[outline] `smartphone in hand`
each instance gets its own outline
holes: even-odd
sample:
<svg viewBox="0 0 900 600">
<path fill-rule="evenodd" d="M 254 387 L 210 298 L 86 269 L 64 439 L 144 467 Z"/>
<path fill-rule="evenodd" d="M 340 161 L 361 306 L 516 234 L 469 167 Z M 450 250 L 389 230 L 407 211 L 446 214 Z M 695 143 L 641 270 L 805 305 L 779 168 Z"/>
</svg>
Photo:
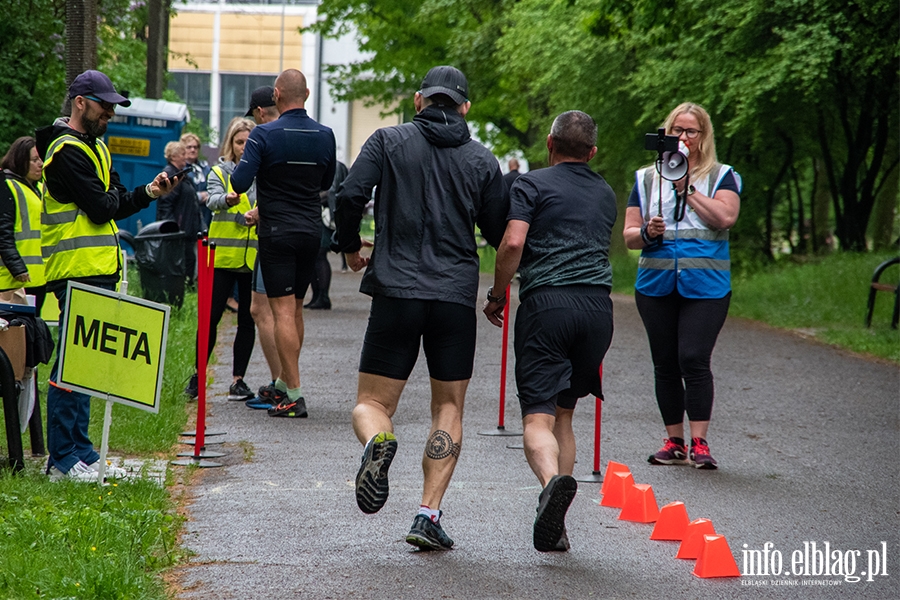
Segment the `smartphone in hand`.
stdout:
<svg viewBox="0 0 900 600">
<path fill-rule="evenodd" d="M 193 170 L 192 166 L 189 165 L 176 173 L 169 178 L 178 178 L 180 182 L 183 178 L 183 177 L 191 173 Z"/>
</svg>

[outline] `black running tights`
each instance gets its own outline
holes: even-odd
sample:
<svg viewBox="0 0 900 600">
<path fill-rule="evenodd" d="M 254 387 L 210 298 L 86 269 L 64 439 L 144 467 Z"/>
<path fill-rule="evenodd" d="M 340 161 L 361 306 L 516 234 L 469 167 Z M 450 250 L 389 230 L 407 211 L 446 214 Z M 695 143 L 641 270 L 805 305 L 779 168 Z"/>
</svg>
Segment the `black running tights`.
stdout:
<svg viewBox="0 0 900 600">
<path fill-rule="evenodd" d="M 681 424 L 686 412 L 690 421 L 710 421 L 714 395 L 713 375 L 710 368 L 711 356 L 719 333 L 725 321 L 732 293 L 720 299 L 691 299 L 683 297 L 676 291 L 665 297 L 650 297 L 635 291 L 636 304 L 647 332 L 654 366 L 656 397 L 665 426 Z"/>
</svg>

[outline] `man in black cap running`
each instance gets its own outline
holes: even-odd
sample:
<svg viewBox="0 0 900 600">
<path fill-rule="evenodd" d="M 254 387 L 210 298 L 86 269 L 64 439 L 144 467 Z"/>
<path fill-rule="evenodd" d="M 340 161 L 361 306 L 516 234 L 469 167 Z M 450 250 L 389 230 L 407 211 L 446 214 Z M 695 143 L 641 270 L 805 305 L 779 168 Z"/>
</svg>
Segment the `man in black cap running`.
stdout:
<svg viewBox="0 0 900 600">
<path fill-rule="evenodd" d="M 479 263 L 474 231 L 476 223 L 487 241 L 496 247 L 502 235 L 509 202 L 498 163 L 489 150 L 470 138 L 465 116 L 470 107 L 466 77 L 450 65 L 431 68 L 414 98 L 417 114 L 411 123 L 380 129 L 367 140 L 338 193 L 336 244 L 332 249 L 346 253 L 348 265 L 355 271 L 367 267 L 360 290 L 372 297 L 372 306 L 360 360 L 357 404 L 352 415 L 354 431 L 365 449 L 356 480 L 356 503 L 365 514 L 379 511 L 388 497 L 387 471 L 397 449 L 392 420 L 401 394 L 423 344 L 431 380 L 432 424 L 423 459 L 424 487 L 419 510 L 405 541 L 424 550 L 449 550 L 454 543 L 440 525 L 440 506 L 461 450 L 463 404 L 474 361 Z M 374 187 L 375 197 L 376 242 L 371 258 L 360 257 L 359 224 Z"/>
</svg>

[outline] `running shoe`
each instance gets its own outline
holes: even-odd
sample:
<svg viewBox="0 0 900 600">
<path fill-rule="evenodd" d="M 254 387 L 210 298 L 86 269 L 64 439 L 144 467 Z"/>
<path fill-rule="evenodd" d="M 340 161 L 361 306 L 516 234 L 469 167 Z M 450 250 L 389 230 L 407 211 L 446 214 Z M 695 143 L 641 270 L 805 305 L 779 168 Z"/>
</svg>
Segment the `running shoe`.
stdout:
<svg viewBox="0 0 900 600">
<path fill-rule="evenodd" d="M 690 454 L 690 459 L 693 464 L 694 468 L 712 470 L 717 469 L 717 463 L 710 454 L 709 448 L 705 439 L 701 438 L 692 438 Z"/>
<path fill-rule="evenodd" d="M 188 396 L 191 400 L 197 399 L 199 394 L 198 387 L 198 376 L 195 372 L 191 377 L 188 384 L 184 390 L 184 394 Z"/>
<path fill-rule="evenodd" d="M 74 481 L 88 483 L 98 483 L 98 472 L 86 464 L 82 461 L 78 461 L 69 471 L 63 473 L 54 465 L 49 468 L 48 472 L 50 481 Z"/>
<path fill-rule="evenodd" d="M 434 522 L 425 515 L 417 514 L 413 524 L 406 538 L 406 542 L 423 550 L 435 550 L 442 551 L 451 549 L 454 543 L 452 539 L 445 533 L 439 523 L 440 517 L 438 518 L 438 522 Z"/>
<path fill-rule="evenodd" d="M 280 403 L 275 406 L 270 407 L 267 411 L 270 417 L 303 418 L 307 418 L 308 414 L 304 398 L 300 397 L 295 401 L 291 401 L 286 398 Z"/>
<path fill-rule="evenodd" d="M 255 397 L 250 399 L 245 402 L 246 406 L 253 409 L 269 409 L 287 400 L 286 393 L 278 391 L 275 387 L 274 382 L 260 387 Z"/>
<path fill-rule="evenodd" d="M 535 549 L 541 552 L 547 552 L 557 550 L 565 528 L 565 516 L 568 508 L 577 493 L 577 481 L 569 475 L 555 475 L 539 495 L 539 504 L 533 530 L 533 542 Z"/>
<path fill-rule="evenodd" d="M 227 399 L 231 401 L 245 401 L 254 397 L 252 390 L 247 385 L 241 377 L 231 385 L 229 389 L 229 394 Z"/>
<path fill-rule="evenodd" d="M 671 437 L 664 440 L 664 446 L 657 452 L 647 459 L 650 464 L 662 465 L 687 464 L 687 450 L 684 444 L 684 439 L 677 437 Z"/>
<path fill-rule="evenodd" d="M 356 479 L 355 489 L 357 503 L 361 511 L 367 514 L 377 513 L 384 505 L 389 495 L 388 470 L 397 450 L 397 441 L 393 433 L 387 432 L 380 432 L 371 438 L 365 447 L 360 467 Z"/>
</svg>

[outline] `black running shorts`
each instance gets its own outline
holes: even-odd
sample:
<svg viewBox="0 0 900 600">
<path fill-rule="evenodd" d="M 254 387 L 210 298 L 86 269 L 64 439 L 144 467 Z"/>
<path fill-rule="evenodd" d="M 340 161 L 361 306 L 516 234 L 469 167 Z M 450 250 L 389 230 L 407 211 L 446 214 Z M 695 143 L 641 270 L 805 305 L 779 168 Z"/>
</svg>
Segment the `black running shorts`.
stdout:
<svg viewBox="0 0 900 600">
<path fill-rule="evenodd" d="M 270 299 L 292 295 L 302 300 L 315 274 L 314 267 L 320 244 L 319 236 L 290 235 L 286 236 L 259 238 L 259 260 L 266 294 Z"/>
<path fill-rule="evenodd" d="M 523 415 L 536 413 L 555 414 L 556 407 L 574 409 L 578 399 L 588 394 L 602 398 L 600 367 L 611 342 L 613 327 L 612 305 L 608 288 L 601 286 L 575 285 L 555 287 L 543 287 L 533 290 L 518 308 L 515 323 L 516 382 Z"/>
<path fill-rule="evenodd" d="M 430 377 L 440 381 L 468 380 L 472 377 L 476 335 L 476 318 L 474 308 L 460 304 L 438 301 L 394 298 L 376 294 L 373 298 L 358 371 L 399 380 L 407 380 L 418 358 L 420 342 L 424 350 Z"/>
</svg>

